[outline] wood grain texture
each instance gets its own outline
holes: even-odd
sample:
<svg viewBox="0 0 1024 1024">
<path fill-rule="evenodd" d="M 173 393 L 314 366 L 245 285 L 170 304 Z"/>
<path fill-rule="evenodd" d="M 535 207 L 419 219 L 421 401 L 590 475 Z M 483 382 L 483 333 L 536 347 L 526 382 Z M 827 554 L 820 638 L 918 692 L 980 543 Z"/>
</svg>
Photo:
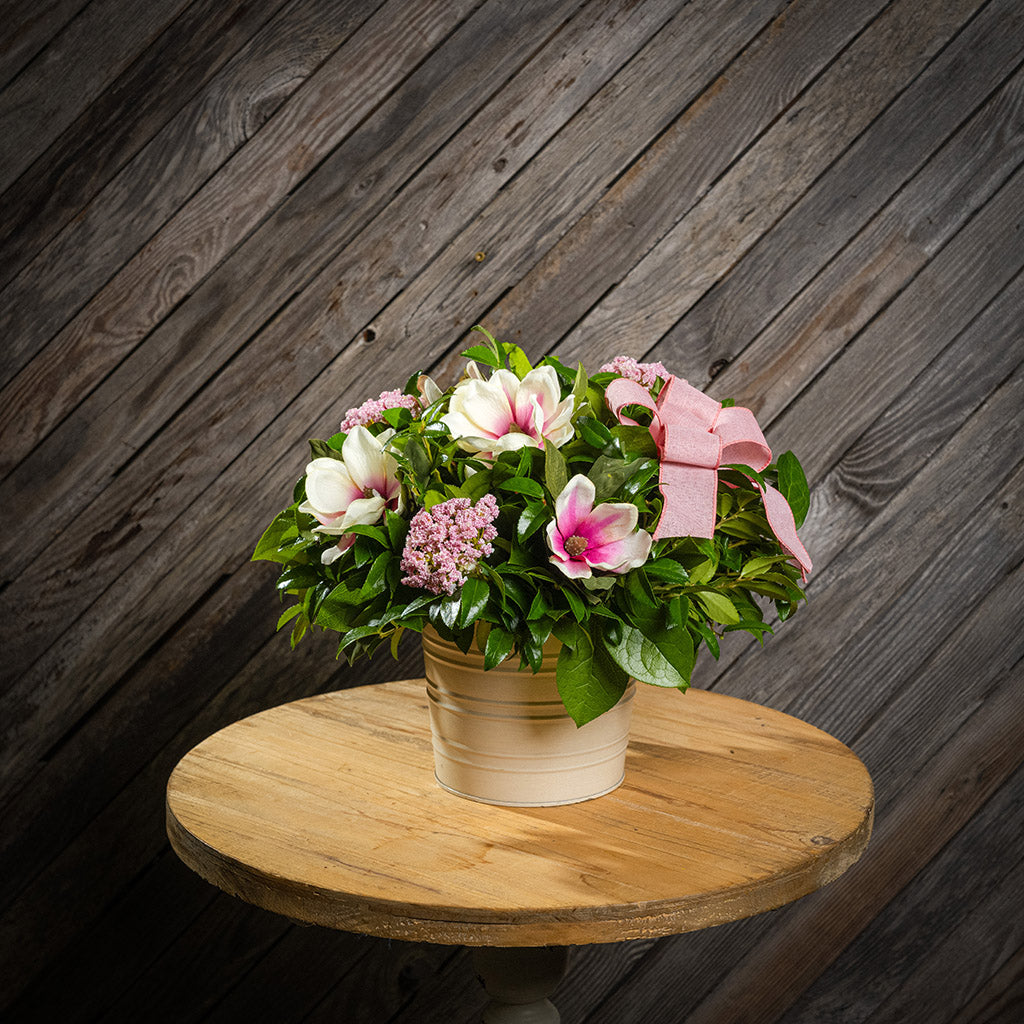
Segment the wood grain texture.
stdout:
<svg viewBox="0 0 1024 1024">
<path fill-rule="evenodd" d="M 1 281 L 11 280 L 2 293 L 4 304 L 0 326 L 13 340 L 4 355 L 1 382 L 5 385 L 145 243 L 274 112 L 373 10 L 365 4 L 289 4 L 272 18 L 273 8 L 241 8 L 215 2 L 212 11 L 189 9 L 190 24 L 179 26 L 187 42 L 172 39 L 133 70 L 107 105 L 90 109 L 88 122 L 76 137 L 60 139 L 60 149 L 39 158 L 48 173 L 24 176 L 5 196 L 4 234 L 0 240 Z M 180 90 L 181 75 L 198 91 L 193 96 Z"/>
<path fill-rule="evenodd" d="M 608 941 L 692 930 L 776 908 L 834 879 L 860 857 L 870 834 L 874 802 L 870 776 L 855 755 L 829 736 L 785 715 L 719 695 L 693 691 L 691 700 L 654 687 L 638 695 L 631 730 L 626 783 L 607 797 L 559 808 L 500 808 L 454 797 L 435 784 L 422 679 L 318 696 L 256 715 L 207 739 L 180 761 L 168 784 L 168 831 L 173 847 L 191 868 L 234 895 L 299 920 L 394 938 L 480 945 L 543 945 Z"/>
<path fill-rule="evenodd" d="M 1023 991 L 1016 886 L 1022 583 L 1024 278 L 1019 230 L 1024 149 L 1024 23 L 1013 0 L 518 0 L 214 3 L 46 0 L 0 6 L 0 389 L 0 810 L 0 1013 L 6 1021 L 386 1021 L 392 1024 L 476 1024 L 483 999 L 464 950 L 301 927 L 222 895 L 184 866 L 167 846 L 162 813 L 166 778 L 185 751 L 232 721 L 296 698 L 423 672 L 417 647 L 354 668 L 336 661 L 329 635 L 291 650 L 274 631 L 273 567 L 248 563 L 253 542 L 302 469 L 306 437 L 331 433 L 344 411 L 422 369 L 450 382 L 470 325 L 483 321 L 536 356 L 554 351 L 594 368 L 618 351 L 660 360 L 709 392 L 754 407 L 775 451 L 792 446 L 811 472 L 813 506 L 801 533 L 815 561 L 807 607 L 764 645 L 727 633 L 719 661 L 701 656 L 696 684 L 794 713 L 848 742 L 871 768 L 879 794 L 877 837 L 847 878 L 778 912 L 683 935 L 579 946 L 557 1000 L 565 1019 L 600 1024 L 738 1020 L 904 1024 L 919 1008 L 932 1024 L 1016 1024 Z"/>
<path fill-rule="evenodd" d="M 0 192 L 6 190 L 32 163 L 34 159 L 85 111 L 90 103 L 103 93 L 132 62 L 188 5 L 187 0 L 153 0 L 145 4 L 124 5 L 118 0 L 93 0 L 64 26 L 0 94 L 0 136 L 5 140 L 0 155 Z"/>
</svg>

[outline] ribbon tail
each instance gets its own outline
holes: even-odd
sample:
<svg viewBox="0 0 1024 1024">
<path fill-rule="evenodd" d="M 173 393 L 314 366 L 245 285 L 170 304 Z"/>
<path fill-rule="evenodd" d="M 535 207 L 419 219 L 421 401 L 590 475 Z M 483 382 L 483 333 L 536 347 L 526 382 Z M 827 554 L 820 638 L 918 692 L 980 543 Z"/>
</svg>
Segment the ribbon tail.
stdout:
<svg viewBox="0 0 1024 1024">
<path fill-rule="evenodd" d="M 801 571 L 801 580 L 805 582 L 812 568 L 812 563 L 808 553 L 798 537 L 792 511 L 784 496 L 778 491 L 768 485 L 762 486 L 755 483 L 761 492 L 768 522 L 781 546 L 797 564 Z"/>
<path fill-rule="evenodd" d="M 667 537 L 692 537 L 711 538 L 714 532 L 717 494 L 717 470 L 669 462 L 663 462 L 660 471 L 660 486 L 663 496 L 663 510 L 654 533 L 655 540 Z"/>
</svg>

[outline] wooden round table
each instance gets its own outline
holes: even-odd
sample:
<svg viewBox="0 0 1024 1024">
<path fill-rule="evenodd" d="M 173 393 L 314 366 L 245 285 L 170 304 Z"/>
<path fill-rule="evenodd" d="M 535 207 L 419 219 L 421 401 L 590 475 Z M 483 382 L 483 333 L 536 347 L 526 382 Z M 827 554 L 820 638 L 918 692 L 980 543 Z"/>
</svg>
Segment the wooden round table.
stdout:
<svg viewBox="0 0 1024 1024">
<path fill-rule="evenodd" d="M 485 1020 L 558 1020 L 546 999 L 564 972 L 566 946 L 679 933 L 731 921 L 784 905 L 835 879 L 859 857 L 869 838 L 873 812 L 872 781 L 860 760 L 842 743 L 807 723 L 762 706 L 712 692 L 638 687 L 624 785 L 609 795 L 575 805 L 544 808 L 497 807 L 454 796 L 435 783 L 424 681 L 407 680 L 319 695 L 265 711 L 226 727 L 196 746 L 175 768 L 167 787 L 167 829 L 174 851 L 199 875 L 233 895 L 296 920 L 377 936 L 480 947 L 476 964 L 494 1001 Z"/>
</svg>

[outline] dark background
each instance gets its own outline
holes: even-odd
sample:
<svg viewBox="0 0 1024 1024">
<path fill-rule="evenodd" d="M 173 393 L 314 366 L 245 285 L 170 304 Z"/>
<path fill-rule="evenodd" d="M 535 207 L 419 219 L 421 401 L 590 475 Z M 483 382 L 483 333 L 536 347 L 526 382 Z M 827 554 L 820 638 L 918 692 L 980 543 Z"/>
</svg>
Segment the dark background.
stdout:
<svg viewBox="0 0 1024 1024">
<path fill-rule="evenodd" d="M 865 858 L 839 882 L 785 910 L 694 935 L 579 949 L 557 1000 L 566 1022 L 982 1023 L 1024 1020 L 1022 574 L 1024 10 L 1018 0 L 507 0 L 264 0 L 52 0 L 4 4 L 0 16 L 0 508 L 3 513 L 0 797 L 0 1016 L 9 1021 L 467 1022 L 484 1002 L 464 951 L 302 928 L 217 892 L 178 862 L 163 835 L 163 791 L 170 769 L 196 741 L 246 713 L 320 690 L 420 674 L 418 651 L 350 669 L 335 662 L 329 637 L 292 652 L 275 627 L 274 569 L 247 556 L 306 462 L 305 437 L 331 434 L 345 411 L 423 368 L 450 383 L 472 324 L 592 370 L 618 352 L 658 360 L 699 387 L 754 408 L 775 451 L 795 448 L 809 473 L 814 499 L 802 536 L 815 561 L 807 606 L 762 649 L 733 634 L 719 663 L 702 660 L 696 683 L 779 707 L 835 733 L 864 759 L 877 782 L 877 828 Z"/>
</svg>

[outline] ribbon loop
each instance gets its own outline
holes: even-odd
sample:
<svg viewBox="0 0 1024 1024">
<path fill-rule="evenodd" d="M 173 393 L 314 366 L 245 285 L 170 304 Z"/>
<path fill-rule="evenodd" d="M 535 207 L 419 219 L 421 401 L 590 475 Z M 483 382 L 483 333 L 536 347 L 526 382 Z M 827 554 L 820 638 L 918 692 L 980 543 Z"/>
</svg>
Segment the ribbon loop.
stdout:
<svg viewBox="0 0 1024 1024">
<path fill-rule="evenodd" d="M 606 389 L 606 402 L 620 423 L 636 424 L 621 412 L 625 406 L 636 405 L 652 410 L 653 418 L 649 429 L 659 451 L 660 472 L 659 483 L 665 502 L 653 538 L 688 536 L 711 538 L 714 532 L 719 466 L 734 463 L 749 466 L 759 472 L 771 462 L 771 452 L 751 410 L 740 407 L 725 407 L 678 377 L 669 377 L 655 402 L 643 386 L 624 377 L 613 380 Z M 797 536 L 793 514 L 783 494 L 752 479 L 762 496 L 768 523 L 784 551 L 799 565 L 804 580 L 812 567 L 809 555 Z"/>
</svg>

